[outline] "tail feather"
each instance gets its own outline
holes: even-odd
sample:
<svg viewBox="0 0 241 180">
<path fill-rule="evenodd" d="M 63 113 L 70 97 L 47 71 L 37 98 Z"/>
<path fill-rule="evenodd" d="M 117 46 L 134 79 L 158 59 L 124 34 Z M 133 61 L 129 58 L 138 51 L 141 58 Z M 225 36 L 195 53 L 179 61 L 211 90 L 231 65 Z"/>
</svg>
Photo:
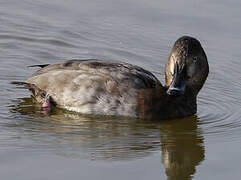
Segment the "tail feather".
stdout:
<svg viewBox="0 0 241 180">
<path fill-rule="evenodd" d="M 42 103 L 44 102 L 46 95 L 47 97 L 47 92 L 39 88 L 35 85 L 30 83 L 22 82 L 14 81 L 10 83 L 16 85 L 20 86 L 24 86 L 25 88 L 30 89 L 28 90 L 32 93 L 32 97 L 39 102 Z"/>
<path fill-rule="evenodd" d="M 18 81 L 12 81 L 11 84 L 19 86 L 26 86 L 26 88 L 29 84 L 29 83 Z"/>
<path fill-rule="evenodd" d="M 51 64 L 43 64 L 41 65 L 36 65 L 26 66 L 29 67 L 38 67 L 43 68 Z"/>
</svg>

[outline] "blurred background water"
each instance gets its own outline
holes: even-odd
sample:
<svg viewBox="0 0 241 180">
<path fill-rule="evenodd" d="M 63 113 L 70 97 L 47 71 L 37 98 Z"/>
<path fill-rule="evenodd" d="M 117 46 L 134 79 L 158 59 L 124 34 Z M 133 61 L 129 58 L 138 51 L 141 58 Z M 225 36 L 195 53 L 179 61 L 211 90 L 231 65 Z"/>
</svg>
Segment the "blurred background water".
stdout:
<svg viewBox="0 0 241 180">
<path fill-rule="evenodd" d="M 80 0 L 48 0 L 21 0 L 0 0 L 0 151 L 0 169 L 1 179 L 21 180 L 36 179 L 104 179 L 179 179 L 238 179 L 241 175 L 240 167 L 241 163 L 240 145 L 241 141 L 241 65 L 240 61 L 241 53 L 241 21 L 241 2 L 237 0 L 224 1 L 188 0 L 177 1 L 159 0 L 124 0 L 120 1 L 112 0 L 94 0 L 90 1 Z M 200 40 L 208 56 L 210 67 L 210 73 L 207 81 L 198 98 L 198 112 L 195 116 L 176 120 L 156 122 L 124 118 L 83 116 L 78 114 L 59 110 L 55 110 L 48 115 L 43 114 L 39 106 L 33 103 L 27 90 L 11 85 L 11 81 L 25 81 L 36 69 L 27 68 L 27 65 L 53 63 L 74 58 L 94 58 L 110 60 L 119 60 L 141 66 L 153 72 L 164 83 L 164 66 L 172 46 L 176 39 L 184 35 L 193 36 Z"/>
</svg>

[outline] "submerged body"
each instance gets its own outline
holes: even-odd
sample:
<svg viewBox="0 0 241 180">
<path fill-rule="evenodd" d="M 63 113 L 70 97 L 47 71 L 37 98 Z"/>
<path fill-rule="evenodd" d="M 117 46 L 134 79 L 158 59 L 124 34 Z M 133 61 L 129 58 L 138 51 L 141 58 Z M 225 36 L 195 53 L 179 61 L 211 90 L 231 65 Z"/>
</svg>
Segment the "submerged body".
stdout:
<svg viewBox="0 0 241 180">
<path fill-rule="evenodd" d="M 34 73 L 33 77 L 27 80 L 28 87 L 33 93 L 33 97 L 41 103 L 46 104 L 46 96 L 49 97 L 48 102 L 61 108 L 86 114 L 105 115 L 124 116 L 147 119 L 164 119 L 182 117 L 196 113 L 196 98 L 198 93 L 206 79 L 208 72 L 208 66 L 206 56 L 200 44 L 196 39 L 189 37 L 182 37 L 176 42 L 166 65 L 166 85 L 162 86 L 160 82 L 152 73 L 137 66 L 126 63 L 118 62 L 109 62 L 97 60 L 72 60 L 61 63 L 50 65 L 43 65 L 41 69 Z M 195 76 L 197 73 L 198 77 Z"/>
</svg>

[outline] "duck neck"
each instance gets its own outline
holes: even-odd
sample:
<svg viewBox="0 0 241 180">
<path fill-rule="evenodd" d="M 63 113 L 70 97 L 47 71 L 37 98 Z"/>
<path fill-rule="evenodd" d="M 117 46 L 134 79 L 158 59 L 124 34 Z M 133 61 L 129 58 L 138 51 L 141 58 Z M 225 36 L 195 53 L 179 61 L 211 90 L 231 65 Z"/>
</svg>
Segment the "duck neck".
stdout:
<svg viewBox="0 0 241 180">
<path fill-rule="evenodd" d="M 175 118 L 179 118 L 188 116 L 193 115 L 195 114 L 197 110 L 197 106 L 196 101 L 197 97 L 194 93 L 187 91 L 182 95 L 178 96 L 174 96 L 166 95 L 166 101 L 165 106 L 161 105 L 158 106 L 162 109 L 162 113 L 166 116 L 166 119 Z"/>
<path fill-rule="evenodd" d="M 183 94 L 185 95 L 179 96 L 181 97 L 176 97 L 173 101 L 168 104 L 174 108 L 172 109 L 176 109 L 176 111 L 177 112 L 173 113 L 173 118 L 178 118 L 193 115 L 197 112 L 197 109 L 196 96 L 190 95 L 191 94 L 187 95 Z"/>
<path fill-rule="evenodd" d="M 155 119 L 153 120 L 166 119 L 179 118 L 196 114 L 197 108 L 196 100 L 197 96 L 195 94 L 187 90 L 183 95 L 177 96 L 171 96 L 166 93 L 166 89 L 162 87 L 163 88 L 158 88 L 154 90 L 148 91 L 142 94 L 142 98 L 141 106 L 139 106 L 140 118 L 147 119 Z M 144 96 L 143 98 L 143 94 L 145 94 Z"/>
</svg>

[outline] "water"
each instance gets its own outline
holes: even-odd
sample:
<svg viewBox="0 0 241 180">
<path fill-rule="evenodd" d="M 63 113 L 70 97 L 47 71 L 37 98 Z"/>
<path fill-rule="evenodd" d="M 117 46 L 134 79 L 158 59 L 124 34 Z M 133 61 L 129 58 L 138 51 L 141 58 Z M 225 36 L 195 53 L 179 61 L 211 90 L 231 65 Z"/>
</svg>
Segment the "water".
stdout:
<svg viewBox="0 0 241 180">
<path fill-rule="evenodd" d="M 0 0 L 0 90 L 0 169 L 1 179 L 21 180 L 38 179 L 133 179 L 239 179 L 240 175 L 241 155 L 240 156 L 241 142 L 241 85 L 240 60 L 241 56 L 240 45 L 241 34 L 240 32 L 241 2 L 236 0 L 226 1 L 185 0 L 181 1 L 154 0 L 146 1 L 138 0 L 126 1 L 95 0 L 91 1 L 38 0 L 34 1 Z M 164 65 L 174 41 L 182 35 L 192 35 L 200 40 L 208 56 L 210 67 L 210 73 L 207 81 L 198 98 L 198 112 L 196 116 L 174 120 L 157 122 L 123 118 L 83 116 L 78 114 L 59 110 L 55 110 L 48 115 L 41 113 L 40 107 L 33 103 L 27 90 L 11 85 L 10 82 L 17 80 L 22 81 L 27 79 L 35 69 L 27 68 L 27 65 L 53 63 L 73 58 L 95 58 L 111 60 L 120 60 L 141 66 L 151 71 L 163 82 L 164 76 Z"/>
</svg>

